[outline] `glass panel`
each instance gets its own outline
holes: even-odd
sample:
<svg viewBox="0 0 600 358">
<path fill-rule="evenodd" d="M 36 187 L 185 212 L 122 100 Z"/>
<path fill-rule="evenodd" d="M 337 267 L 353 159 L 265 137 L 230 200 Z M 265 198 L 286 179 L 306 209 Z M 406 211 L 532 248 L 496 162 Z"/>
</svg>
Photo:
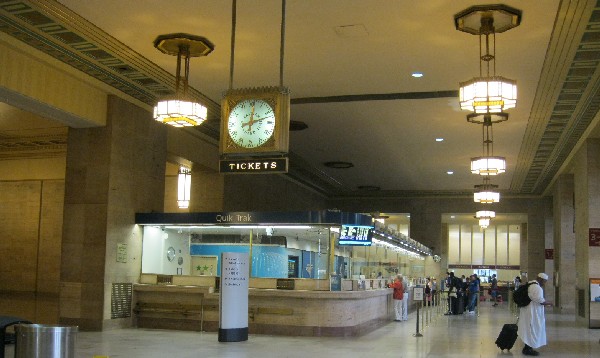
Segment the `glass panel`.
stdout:
<svg viewBox="0 0 600 358">
<path fill-rule="evenodd" d="M 495 226 L 491 226 L 484 230 L 484 265 L 495 265 L 496 261 L 495 255 L 496 251 L 495 241 L 496 237 L 495 230 Z"/>
<path fill-rule="evenodd" d="M 471 264 L 471 244 L 472 236 L 471 238 L 472 228 L 470 225 L 461 225 L 460 228 L 461 228 L 460 243 L 461 248 L 460 253 L 460 264 Z"/>
<path fill-rule="evenodd" d="M 380 276 L 383 278 L 388 278 L 397 272 L 397 253 L 393 250 L 383 245 L 373 244 L 368 250 L 369 254 L 368 261 L 368 269 L 364 275 L 368 278 L 376 278 Z"/>
<path fill-rule="evenodd" d="M 496 225 L 496 240 L 497 244 L 496 249 L 497 250 L 496 255 L 497 259 L 496 264 L 499 265 L 508 265 L 508 225 Z"/>
<path fill-rule="evenodd" d="M 509 248 L 509 256 L 508 265 L 520 265 L 520 241 L 521 237 L 520 232 L 520 225 L 509 225 L 509 235 L 508 239 L 509 243 L 508 242 Z"/>
<path fill-rule="evenodd" d="M 199 275 L 220 276 L 219 260 L 223 252 L 242 252 L 251 254 L 251 277 L 286 278 L 290 277 L 313 278 L 328 278 L 329 272 L 330 242 L 329 238 L 330 232 L 327 226 L 296 229 L 275 227 L 260 227 L 256 228 L 211 226 L 199 227 L 160 227 L 144 226 L 142 261 L 142 273 L 177 275 Z M 351 250 L 344 249 L 342 254 L 335 256 L 334 271 L 339 270 L 347 276 L 349 272 L 349 258 Z M 364 247 L 358 250 L 364 252 Z"/>
<path fill-rule="evenodd" d="M 483 238 L 483 231 L 477 226 L 473 228 L 472 238 L 473 236 L 472 251 L 472 265 L 483 265 L 484 250 L 483 252 L 484 245 Z"/>
<path fill-rule="evenodd" d="M 460 240 L 460 225 L 449 225 L 448 228 L 449 241 L 448 258 L 448 264 L 459 264 Z"/>
<path fill-rule="evenodd" d="M 353 279 L 358 279 L 360 275 L 366 275 L 367 268 L 368 264 L 367 259 L 367 253 L 368 247 L 352 247 L 352 266 L 351 270 Z"/>
</svg>

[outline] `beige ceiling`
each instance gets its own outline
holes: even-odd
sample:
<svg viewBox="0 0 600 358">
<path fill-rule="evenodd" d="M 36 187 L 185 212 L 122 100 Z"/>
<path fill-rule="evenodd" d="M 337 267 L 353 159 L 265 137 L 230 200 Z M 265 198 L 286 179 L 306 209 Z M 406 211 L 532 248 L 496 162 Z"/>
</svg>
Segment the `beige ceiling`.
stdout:
<svg viewBox="0 0 600 358">
<path fill-rule="evenodd" d="M 290 175 L 328 196 L 360 195 L 359 186 L 376 186 L 382 189 L 376 195 L 454 195 L 469 193 L 482 180 L 469 172 L 470 158 L 482 154 L 481 126 L 467 123 L 466 113 L 459 110 L 456 94 L 458 83 L 479 75 L 478 37 L 454 30 L 453 15 L 470 6 L 483 4 L 476 1 L 450 0 L 287 0 L 286 5 L 283 82 L 292 92 L 291 120 L 305 122 L 309 129 L 290 132 L 291 167 Z M 510 111 L 510 121 L 494 125 L 494 154 L 505 156 L 508 163 L 507 173 L 492 179 L 504 192 L 513 194 L 542 194 L 565 158 L 556 144 L 571 138 L 571 149 L 583 134 L 574 130 L 564 135 L 561 129 L 549 140 L 547 126 L 559 102 L 587 24 L 597 20 L 593 15 L 595 2 L 544 0 L 503 2 L 523 11 L 522 24 L 515 29 L 497 35 L 497 74 L 517 80 L 519 94 L 518 107 Z M 221 0 L 61 0 L 35 9 L 136 69 L 156 65 L 172 74 L 175 70 L 175 58 L 161 53 L 152 46 L 156 35 L 181 32 L 204 36 L 215 44 L 215 51 L 208 56 L 191 60 L 191 86 L 207 97 L 211 118 L 203 130 L 214 134 L 218 125 L 218 107 L 223 91 L 229 87 L 231 32 L 231 1 Z M 237 0 L 234 88 L 279 85 L 281 0 Z M 595 67 L 585 80 L 590 86 L 581 90 L 584 95 L 575 105 L 583 113 L 582 102 L 597 95 Z M 354 168 L 344 170 L 325 168 L 323 163 L 329 161 L 346 161 L 354 163 Z M 148 103 L 159 94 L 138 83 L 139 88 L 149 95 L 142 100 Z M 424 73 L 422 79 L 410 77 L 415 70 Z M 575 112 L 564 125 L 578 120 Z M 62 47 L 77 53 L 71 43 Z M 3 15 L 19 16 L 5 9 Z M 585 113 L 595 114 L 593 107 Z"/>
</svg>

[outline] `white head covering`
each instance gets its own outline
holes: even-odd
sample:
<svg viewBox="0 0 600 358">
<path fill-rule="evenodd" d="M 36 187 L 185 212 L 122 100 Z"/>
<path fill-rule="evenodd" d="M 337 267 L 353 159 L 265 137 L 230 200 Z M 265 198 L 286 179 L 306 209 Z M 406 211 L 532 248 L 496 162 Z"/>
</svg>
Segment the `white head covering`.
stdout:
<svg viewBox="0 0 600 358">
<path fill-rule="evenodd" d="M 540 278 L 545 279 L 543 280 L 548 280 L 548 275 L 544 273 L 539 273 L 538 276 Z"/>
</svg>

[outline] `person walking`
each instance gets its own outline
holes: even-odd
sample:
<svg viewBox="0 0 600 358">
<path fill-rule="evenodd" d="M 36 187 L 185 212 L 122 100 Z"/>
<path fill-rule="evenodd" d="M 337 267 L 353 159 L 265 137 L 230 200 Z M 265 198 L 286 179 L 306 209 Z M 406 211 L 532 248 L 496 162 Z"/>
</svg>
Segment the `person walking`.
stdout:
<svg viewBox="0 0 600 358">
<path fill-rule="evenodd" d="M 403 305 L 404 289 L 402 279 L 402 275 L 398 274 L 394 280 L 389 287 L 393 289 L 393 295 L 395 315 L 395 321 L 402 321 L 402 309 Z"/>
<path fill-rule="evenodd" d="M 548 279 L 547 273 L 539 273 L 535 280 L 531 281 L 528 290 L 528 295 L 531 301 L 528 305 L 519 309 L 518 328 L 519 335 L 525 345 L 522 351 L 524 355 L 536 356 L 540 353 L 533 349 L 546 345 L 545 315 L 544 308 L 547 306 L 552 306 L 552 304 L 544 299 L 543 288 Z"/>
<path fill-rule="evenodd" d="M 491 292 L 490 293 L 494 302 L 495 303 L 491 306 L 496 306 L 498 305 L 497 301 L 498 291 L 498 282 L 495 274 L 492 275 L 491 284 L 491 289 L 490 287 Z"/>
</svg>

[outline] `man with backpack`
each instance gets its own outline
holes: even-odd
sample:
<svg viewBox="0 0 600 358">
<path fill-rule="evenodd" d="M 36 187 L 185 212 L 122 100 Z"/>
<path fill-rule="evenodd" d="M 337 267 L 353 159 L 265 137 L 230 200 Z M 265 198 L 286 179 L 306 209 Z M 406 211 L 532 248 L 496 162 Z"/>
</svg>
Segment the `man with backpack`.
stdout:
<svg viewBox="0 0 600 358">
<path fill-rule="evenodd" d="M 527 296 L 531 301 L 525 306 L 519 308 L 518 331 L 520 336 L 525 345 L 522 351 L 524 355 L 538 356 L 539 352 L 533 349 L 546 345 L 545 316 L 544 308 L 547 306 L 552 306 L 552 303 L 545 301 L 543 291 L 543 287 L 549 277 L 544 273 L 539 273 L 536 279 L 527 283 Z M 518 303 L 520 305 L 525 303 Z"/>
</svg>

